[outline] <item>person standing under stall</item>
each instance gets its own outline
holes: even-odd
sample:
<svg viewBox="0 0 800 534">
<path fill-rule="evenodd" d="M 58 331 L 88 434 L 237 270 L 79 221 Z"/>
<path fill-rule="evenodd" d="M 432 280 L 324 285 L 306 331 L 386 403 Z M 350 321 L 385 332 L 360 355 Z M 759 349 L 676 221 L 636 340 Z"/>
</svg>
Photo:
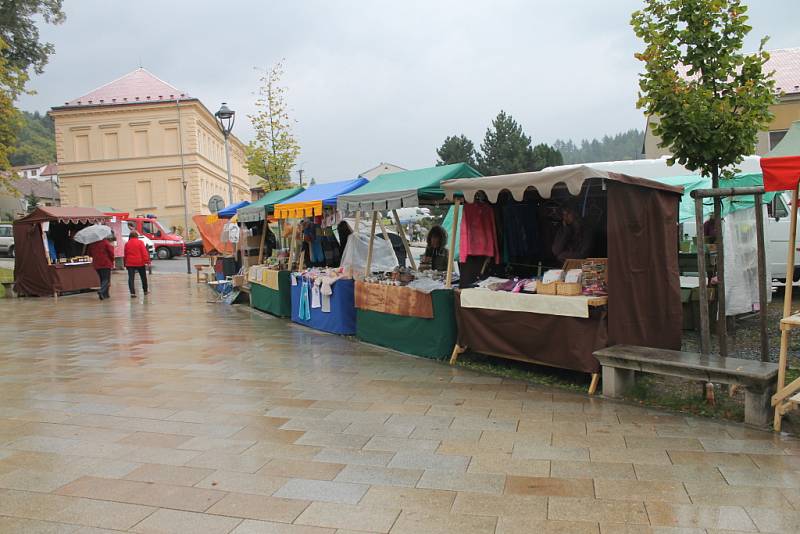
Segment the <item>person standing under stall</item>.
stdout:
<svg viewBox="0 0 800 534">
<path fill-rule="evenodd" d="M 136 297 L 134 282 L 135 282 L 135 275 L 138 271 L 141 281 L 142 289 L 144 294 L 148 295 L 148 283 L 146 270 L 146 266 L 150 264 L 150 257 L 145 244 L 140 240 L 137 231 L 131 231 L 127 242 L 124 249 L 124 264 L 127 269 L 128 275 L 128 285 L 132 299 Z"/>
<path fill-rule="evenodd" d="M 429 270 L 446 271 L 448 267 L 449 252 L 446 247 L 447 239 L 447 233 L 441 226 L 437 225 L 431 228 L 427 236 L 427 244 L 420 266 L 420 270 Z"/>
<path fill-rule="evenodd" d="M 562 223 L 555 235 L 552 247 L 552 253 L 559 262 L 563 262 L 569 259 L 585 259 L 592 249 L 593 242 L 591 232 L 583 226 L 583 222 L 577 212 L 577 209 L 571 205 L 566 205 L 561 208 Z"/>
<path fill-rule="evenodd" d="M 114 248 L 110 241 L 112 237 L 107 238 L 87 245 L 87 254 L 92 257 L 92 264 L 98 274 L 100 281 L 100 288 L 98 292 L 99 299 L 102 300 L 110 298 L 109 292 L 111 272 L 114 266 Z"/>
</svg>

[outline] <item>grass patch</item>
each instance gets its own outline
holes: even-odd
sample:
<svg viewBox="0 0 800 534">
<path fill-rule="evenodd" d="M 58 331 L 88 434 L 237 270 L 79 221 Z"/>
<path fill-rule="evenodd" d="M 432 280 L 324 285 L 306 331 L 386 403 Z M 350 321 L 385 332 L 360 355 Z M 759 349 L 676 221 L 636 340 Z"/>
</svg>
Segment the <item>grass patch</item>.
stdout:
<svg viewBox="0 0 800 534">
<path fill-rule="evenodd" d="M 664 381 L 662 377 L 651 375 L 639 375 L 636 379 L 636 383 L 625 398 L 638 404 L 701 416 L 740 421 L 744 421 L 744 407 L 742 399 L 728 396 L 728 386 L 719 384 L 715 388 L 715 404 L 711 405 L 707 403 L 703 394 L 702 384 L 698 382 L 686 381 L 678 386 Z M 740 390 L 738 397 L 742 395 Z"/>
<path fill-rule="evenodd" d="M 13 281 L 13 270 L 2 268 L 0 268 L 0 283 L 12 283 Z"/>
<path fill-rule="evenodd" d="M 534 364 L 512 360 L 500 359 L 473 353 L 459 355 L 456 366 L 474 371 L 546 386 L 555 386 L 567 390 L 579 392 L 588 392 L 589 379 L 587 374 L 547 367 L 538 366 Z"/>
</svg>

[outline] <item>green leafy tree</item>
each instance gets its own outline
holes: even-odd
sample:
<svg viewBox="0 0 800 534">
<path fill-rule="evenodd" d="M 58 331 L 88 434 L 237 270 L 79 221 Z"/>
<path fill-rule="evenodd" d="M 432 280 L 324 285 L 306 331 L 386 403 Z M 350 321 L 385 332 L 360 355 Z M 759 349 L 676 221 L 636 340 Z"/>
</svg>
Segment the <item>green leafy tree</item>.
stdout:
<svg viewBox="0 0 800 534">
<path fill-rule="evenodd" d="M 41 199 L 32 192 L 32 193 L 25 195 L 26 209 L 27 213 L 33 212 L 39 205 Z"/>
<path fill-rule="evenodd" d="M 533 149 L 532 154 L 533 170 L 537 171 L 547 167 L 562 165 L 564 163 L 562 155 L 558 150 L 551 146 L 544 143 L 536 145 Z"/>
<path fill-rule="evenodd" d="M 437 150 L 438 159 L 435 165 L 439 166 L 457 163 L 466 163 L 474 167 L 477 165 L 475 148 L 473 142 L 462 134 L 457 136 L 448 136 Z"/>
<path fill-rule="evenodd" d="M 259 79 L 261 84 L 256 102 L 257 113 L 249 116 L 255 130 L 255 140 L 250 143 L 246 150 L 248 172 L 261 177 L 259 184 L 266 191 L 281 189 L 289 186 L 291 182 L 290 172 L 300 153 L 300 147 L 292 132 L 293 121 L 289 116 L 288 107 L 285 100 L 286 88 L 281 85 L 283 70 L 282 62 L 278 62 Z"/>
<path fill-rule="evenodd" d="M 15 166 L 54 162 L 56 158 L 56 152 L 53 121 L 47 114 L 33 113 L 22 111 L 22 125 L 17 135 L 16 145 L 10 156 L 10 163 Z"/>
<path fill-rule="evenodd" d="M 26 71 L 31 68 L 38 74 L 42 73 L 50 55 L 54 52 L 54 46 L 50 43 L 41 43 L 37 24 L 40 20 L 52 24 L 60 24 L 66 19 L 62 9 L 63 0 L 6 0 L 0 3 L 0 36 L 8 46 L 1 54 L 11 68 Z"/>
<path fill-rule="evenodd" d="M 531 145 L 531 138 L 524 133 L 521 126 L 509 115 L 501 110 L 487 130 L 481 147 L 481 151 L 477 156 L 478 170 L 485 175 L 509 174 L 529 171 L 533 170 L 533 157 Z"/>
<path fill-rule="evenodd" d="M 24 91 L 24 87 L 28 78 L 26 73 L 19 68 L 10 66 L 3 53 L 7 48 L 5 42 L 0 37 L 0 191 L 6 191 L 16 194 L 16 190 L 13 186 L 13 175 L 9 171 L 11 166 L 9 158 L 15 144 L 17 132 L 21 123 L 21 117 L 14 104 L 19 95 Z"/>
<path fill-rule="evenodd" d="M 640 75 L 638 107 L 660 120 L 654 121 L 653 132 L 661 138 L 661 145 L 673 152 L 668 164 L 678 163 L 712 178 L 713 187 L 718 187 L 721 179 L 731 177 L 744 156 L 754 152 L 758 132 L 766 129 L 772 117 L 769 107 L 775 101 L 774 82 L 763 67 L 769 56 L 764 50 L 765 38 L 755 54 L 744 54 L 742 50 L 744 40 L 752 28 L 748 25 L 747 8 L 740 0 L 646 0 L 644 8 L 633 13 L 631 23 L 636 34 L 645 44 L 644 50 L 635 57 L 644 63 L 644 72 Z M 720 308 L 724 311 L 724 252 L 721 227 L 721 199 L 715 198 L 714 204 L 717 226 L 718 273 L 721 286 L 718 291 Z M 727 340 L 724 321 L 719 321 L 720 353 L 727 355 Z"/>
</svg>

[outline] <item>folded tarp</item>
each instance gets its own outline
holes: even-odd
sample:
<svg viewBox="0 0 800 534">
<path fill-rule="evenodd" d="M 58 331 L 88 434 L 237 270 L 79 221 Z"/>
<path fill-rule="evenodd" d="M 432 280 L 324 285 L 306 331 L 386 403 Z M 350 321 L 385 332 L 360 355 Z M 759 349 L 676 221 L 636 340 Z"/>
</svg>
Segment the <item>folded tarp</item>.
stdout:
<svg viewBox="0 0 800 534">
<path fill-rule="evenodd" d="M 764 184 L 767 191 L 774 191 L 795 189 L 800 179 L 800 121 L 795 121 L 781 141 L 767 154 L 763 156 L 760 162 L 764 176 Z"/>
<path fill-rule="evenodd" d="M 254 222 L 263 221 L 267 215 L 273 212 L 275 205 L 286 201 L 305 190 L 301 187 L 285 189 L 268 192 L 261 198 L 244 207 L 238 209 L 237 214 L 239 222 Z"/>
<path fill-rule="evenodd" d="M 360 177 L 356 179 L 320 184 L 312 186 L 285 202 L 274 205 L 274 216 L 279 219 L 299 218 L 323 215 L 323 207 L 336 205 L 338 197 L 351 192 L 368 183 L 365 178 Z"/>
<path fill-rule="evenodd" d="M 225 207 L 219 211 L 215 214 L 220 218 L 225 218 L 229 219 L 236 215 L 238 209 L 248 206 L 251 203 L 248 201 L 240 201 L 242 202 L 235 203 Z"/>
<path fill-rule="evenodd" d="M 464 163 L 454 164 L 380 175 L 371 182 L 350 194 L 340 196 L 338 202 L 339 209 L 346 212 L 365 211 L 365 212 L 380 211 L 419 206 L 421 200 L 439 200 L 444 198 L 444 193 L 441 187 L 441 182 L 450 179 L 480 177 L 481 173 Z"/>
</svg>

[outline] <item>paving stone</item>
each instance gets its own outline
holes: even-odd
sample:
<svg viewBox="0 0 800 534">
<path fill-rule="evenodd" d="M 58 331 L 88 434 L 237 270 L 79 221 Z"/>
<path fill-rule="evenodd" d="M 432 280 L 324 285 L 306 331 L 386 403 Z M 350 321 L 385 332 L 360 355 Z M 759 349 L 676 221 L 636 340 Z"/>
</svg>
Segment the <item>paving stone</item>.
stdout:
<svg viewBox="0 0 800 534">
<path fill-rule="evenodd" d="M 272 495 L 286 498 L 349 504 L 357 504 L 366 492 L 369 487 L 368 485 L 341 482 L 298 479 L 291 479 Z"/>
</svg>

